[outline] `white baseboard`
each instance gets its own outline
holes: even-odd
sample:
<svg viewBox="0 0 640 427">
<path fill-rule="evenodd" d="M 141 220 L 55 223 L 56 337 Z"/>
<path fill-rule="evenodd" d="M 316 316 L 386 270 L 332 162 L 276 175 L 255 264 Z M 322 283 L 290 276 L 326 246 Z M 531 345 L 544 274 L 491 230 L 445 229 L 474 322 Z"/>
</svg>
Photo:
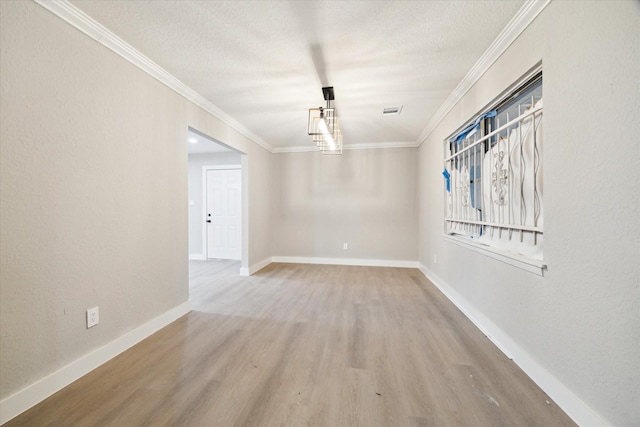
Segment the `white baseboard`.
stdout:
<svg viewBox="0 0 640 427">
<path fill-rule="evenodd" d="M 272 257 L 272 262 L 283 263 L 323 264 L 330 265 L 370 266 L 385 267 L 418 268 L 419 265 L 417 261 L 395 260 L 356 259 L 352 258 L 329 258 L 307 257 L 276 256 Z"/>
<path fill-rule="evenodd" d="M 155 318 L 105 345 L 85 355 L 73 362 L 6 398 L 0 401 L 0 425 L 5 423 L 73 382 L 164 327 L 184 315 L 191 311 L 191 305 L 189 300 L 160 315 Z"/>
<path fill-rule="evenodd" d="M 560 408 L 579 425 L 583 427 L 602 427 L 611 426 L 611 423 L 604 419 L 570 390 L 515 342 L 510 336 L 505 333 L 494 323 L 476 309 L 460 294 L 424 265 L 419 263 L 419 268 L 423 274 L 495 344 L 507 357 L 511 359 L 546 393 L 551 397 Z"/>
<path fill-rule="evenodd" d="M 273 262 L 282 263 L 316 264 L 329 265 L 340 265 L 363 266 L 393 267 L 406 268 L 418 268 L 420 264 L 416 261 L 394 260 L 351 259 L 349 258 L 331 258 L 309 257 L 273 256 L 264 259 L 248 268 L 240 268 L 240 276 L 250 276 Z"/>
<path fill-rule="evenodd" d="M 254 264 L 248 268 L 241 268 L 240 271 L 240 276 L 248 276 L 252 275 L 263 268 L 270 264 L 272 261 L 272 257 L 268 257 L 259 262 Z"/>
<path fill-rule="evenodd" d="M 189 260 L 205 260 L 207 259 L 205 255 L 203 254 L 189 254 Z"/>
</svg>

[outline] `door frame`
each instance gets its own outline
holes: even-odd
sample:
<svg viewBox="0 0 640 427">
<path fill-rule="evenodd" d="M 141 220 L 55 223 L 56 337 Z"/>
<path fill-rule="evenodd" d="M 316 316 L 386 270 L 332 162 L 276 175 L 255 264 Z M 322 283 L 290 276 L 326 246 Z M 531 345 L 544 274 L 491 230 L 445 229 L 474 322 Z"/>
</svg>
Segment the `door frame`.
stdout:
<svg viewBox="0 0 640 427">
<path fill-rule="evenodd" d="M 240 202 L 240 239 L 239 241 L 240 245 L 241 263 L 244 259 L 244 251 L 245 247 L 244 236 L 244 194 L 242 165 L 227 165 L 205 166 L 202 167 L 202 191 L 202 221 L 203 225 L 202 230 L 202 250 L 205 260 L 209 259 L 208 254 L 208 229 L 206 221 L 207 217 L 207 172 L 210 170 L 240 170 L 240 187 L 241 191 Z"/>
</svg>

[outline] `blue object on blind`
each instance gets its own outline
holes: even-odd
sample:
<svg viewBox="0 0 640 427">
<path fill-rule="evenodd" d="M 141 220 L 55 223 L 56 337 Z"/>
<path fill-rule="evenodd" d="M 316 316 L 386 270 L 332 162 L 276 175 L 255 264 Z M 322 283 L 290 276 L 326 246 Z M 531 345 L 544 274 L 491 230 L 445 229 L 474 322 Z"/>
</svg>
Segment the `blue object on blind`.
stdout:
<svg viewBox="0 0 640 427">
<path fill-rule="evenodd" d="M 446 181 L 446 188 L 447 192 L 450 192 L 450 174 L 445 168 L 442 173 Z"/>
<path fill-rule="evenodd" d="M 493 110 L 481 115 L 473 122 L 469 125 L 463 129 L 455 136 L 450 139 L 451 142 L 459 143 L 468 136 L 471 132 L 480 128 L 480 122 L 485 118 L 491 118 L 497 116 L 497 111 Z"/>
</svg>

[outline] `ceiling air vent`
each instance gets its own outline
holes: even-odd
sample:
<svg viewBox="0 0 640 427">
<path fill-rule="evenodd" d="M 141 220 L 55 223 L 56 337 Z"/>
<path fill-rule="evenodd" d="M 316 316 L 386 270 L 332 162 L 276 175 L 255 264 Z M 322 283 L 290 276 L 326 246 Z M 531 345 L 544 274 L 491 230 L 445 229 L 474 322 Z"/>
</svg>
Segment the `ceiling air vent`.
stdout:
<svg viewBox="0 0 640 427">
<path fill-rule="evenodd" d="M 388 107 L 383 109 L 383 116 L 398 115 L 400 114 L 402 110 L 402 106 L 397 106 L 399 107 Z"/>
</svg>

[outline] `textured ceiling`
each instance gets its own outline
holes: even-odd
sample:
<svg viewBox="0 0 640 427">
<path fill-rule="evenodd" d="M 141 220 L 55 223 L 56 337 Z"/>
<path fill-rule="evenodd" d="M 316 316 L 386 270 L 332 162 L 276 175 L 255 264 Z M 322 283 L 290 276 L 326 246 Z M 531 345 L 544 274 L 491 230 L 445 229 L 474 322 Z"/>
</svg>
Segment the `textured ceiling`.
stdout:
<svg viewBox="0 0 640 427">
<path fill-rule="evenodd" d="M 72 1 L 73 4 L 186 84 L 275 148 L 311 146 L 311 139 L 306 134 L 308 108 L 324 105 L 321 86 L 333 86 L 345 144 L 414 143 L 433 115 L 522 5 L 524 0 L 473 1 L 120 1 L 99 0 L 95 1 Z M 382 108 L 403 105 L 400 116 L 382 117 Z"/>
</svg>

